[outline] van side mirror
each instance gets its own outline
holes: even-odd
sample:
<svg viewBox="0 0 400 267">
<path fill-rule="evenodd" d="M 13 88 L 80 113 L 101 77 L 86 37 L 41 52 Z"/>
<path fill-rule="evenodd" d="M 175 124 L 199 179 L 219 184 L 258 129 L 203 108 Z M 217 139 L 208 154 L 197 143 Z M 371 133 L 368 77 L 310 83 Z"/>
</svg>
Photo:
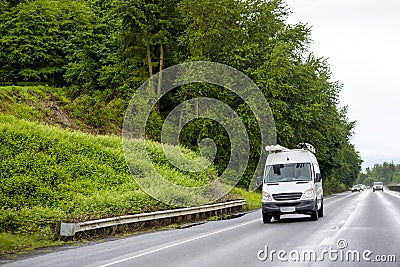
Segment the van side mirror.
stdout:
<svg viewBox="0 0 400 267">
<path fill-rule="evenodd" d="M 321 174 L 319 173 L 316 174 L 315 182 L 321 182 L 322 178 Z"/>
</svg>

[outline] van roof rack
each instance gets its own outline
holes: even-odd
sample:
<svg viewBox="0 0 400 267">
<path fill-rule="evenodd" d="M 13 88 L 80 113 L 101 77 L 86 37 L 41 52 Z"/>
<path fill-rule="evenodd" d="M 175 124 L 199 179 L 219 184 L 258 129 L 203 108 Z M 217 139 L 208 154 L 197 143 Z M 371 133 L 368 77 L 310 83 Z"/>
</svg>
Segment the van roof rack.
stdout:
<svg viewBox="0 0 400 267">
<path fill-rule="evenodd" d="M 314 155 L 316 152 L 316 151 L 314 147 L 315 146 L 310 145 L 312 144 L 306 143 L 302 142 L 304 143 L 299 143 L 297 146 L 298 149 L 302 149 L 307 150 L 313 153 Z"/>
</svg>

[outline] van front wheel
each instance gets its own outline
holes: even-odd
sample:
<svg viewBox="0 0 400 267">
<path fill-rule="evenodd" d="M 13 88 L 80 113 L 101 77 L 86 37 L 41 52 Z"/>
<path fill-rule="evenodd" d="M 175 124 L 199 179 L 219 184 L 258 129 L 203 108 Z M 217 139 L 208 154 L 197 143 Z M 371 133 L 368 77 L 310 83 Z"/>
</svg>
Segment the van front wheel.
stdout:
<svg viewBox="0 0 400 267">
<path fill-rule="evenodd" d="M 321 206 L 319 210 L 318 211 L 318 217 L 323 217 L 324 216 L 323 212 L 324 214 L 323 207 L 323 200 L 321 200 Z"/>
<path fill-rule="evenodd" d="M 271 215 L 267 215 L 267 214 L 263 212 L 262 214 L 263 222 L 264 223 L 270 223 L 272 218 L 272 217 Z"/>
<path fill-rule="evenodd" d="M 319 214 L 317 205 L 317 201 L 316 203 L 315 206 L 316 204 L 315 210 L 312 211 L 311 216 L 311 220 L 315 221 L 318 220 L 318 216 Z"/>
</svg>

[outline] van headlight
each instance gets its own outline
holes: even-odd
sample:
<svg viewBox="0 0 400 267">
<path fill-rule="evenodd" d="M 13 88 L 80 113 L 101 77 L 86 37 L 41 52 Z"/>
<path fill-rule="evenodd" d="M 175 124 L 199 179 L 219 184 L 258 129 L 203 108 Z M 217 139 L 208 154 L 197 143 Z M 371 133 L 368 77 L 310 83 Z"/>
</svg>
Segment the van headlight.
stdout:
<svg viewBox="0 0 400 267">
<path fill-rule="evenodd" d="M 314 197 L 314 192 L 313 188 L 310 188 L 304 192 L 301 198 L 302 199 L 313 199 Z"/>
<path fill-rule="evenodd" d="M 272 201 L 272 197 L 271 196 L 268 192 L 264 191 L 262 191 L 262 202 Z"/>
</svg>

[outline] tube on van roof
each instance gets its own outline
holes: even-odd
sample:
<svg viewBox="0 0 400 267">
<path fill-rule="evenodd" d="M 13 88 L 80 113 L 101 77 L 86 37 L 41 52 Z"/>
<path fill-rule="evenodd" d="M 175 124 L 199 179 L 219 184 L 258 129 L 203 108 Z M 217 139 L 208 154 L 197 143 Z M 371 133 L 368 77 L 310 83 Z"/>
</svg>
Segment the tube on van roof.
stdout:
<svg viewBox="0 0 400 267">
<path fill-rule="evenodd" d="M 285 151 L 289 151 L 291 150 L 287 148 L 280 145 L 268 145 L 270 146 L 266 146 L 265 149 L 267 152 L 272 153 Z M 307 150 L 315 154 L 316 152 L 315 148 L 310 144 L 308 143 L 299 143 L 297 146 L 298 149 L 302 149 Z"/>
<path fill-rule="evenodd" d="M 271 146 L 266 146 L 265 149 L 267 152 L 278 152 L 285 151 L 289 151 L 291 150 L 287 148 L 280 145 L 269 145 Z"/>
</svg>

